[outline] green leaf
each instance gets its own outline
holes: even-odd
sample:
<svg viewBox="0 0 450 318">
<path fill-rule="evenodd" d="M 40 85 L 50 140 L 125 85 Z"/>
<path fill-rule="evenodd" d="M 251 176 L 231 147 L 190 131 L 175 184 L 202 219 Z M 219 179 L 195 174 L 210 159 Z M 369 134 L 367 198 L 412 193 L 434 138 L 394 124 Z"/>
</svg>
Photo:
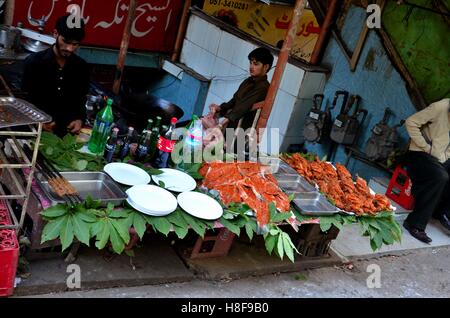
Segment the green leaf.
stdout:
<svg viewBox="0 0 450 318">
<path fill-rule="evenodd" d="M 117 232 L 125 244 L 128 244 L 130 240 L 129 228 L 125 227 L 123 223 L 112 219 L 110 222 Z"/>
<path fill-rule="evenodd" d="M 111 215 L 114 212 L 118 212 L 117 211 L 117 210 L 115 211 L 114 208 L 114 204 L 112 203 L 108 203 L 106 209 L 106 211 L 107 215 Z"/>
<path fill-rule="evenodd" d="M 145 170 L 148 174 L 153 175 L 159 175 L 165 173 L 162 171 L 157 169 L 149 168 L 145 168 Z"/>
<path fill-rule="evenodd" d="M 176 225 L 174 225 L 174 229 L 176 234 L 179 239 L 184 239 L 188 232 L 188 229 L 186 228 L 180 227 Z"/>
<path fill-rule="evenodd" d="M 68 207 L 64 204 L 59 204 L 45 210 L 40 213 L 43 217 L 50 218 L 55 218 L 60 217 L 64 215 L 68 212 Z"/>
<path fill-rule="evenodd" d="M 381 235 L 382 234 L 377 233 L 375 236 L 371 237 L 370 246 L 371 246 L 373 251 L 375 251 L 381 248 L 381 246 L 383 243 L 383 239 Z M 373 240 L 373 244 L 372 242 Z M 375 246 L 375 250 L 374 248 Z"/>
<path fill-rule="evenodd" d="M 142 239 L 146 230 L 146 221 L 144 217 L 140 214 L 138 213 L 134 213 L 133 216 L 133 222 L 132 224 L 138 235 L 140 239 Z"/>
<path fill-rule="evenodd" d="M 271 234 L 269 235 L 275 236 L 279 234 L 280 232 L 281 231 L 277 228 L 272 228 L 274 229 L 270 229 L 269 233 Z"/>
<path fill-rule="evenodd" d="M 123 218 L 128 216 L 128 215 L 127 211 L 123 210 L 113 210 L 110 214 L 109 212 L 109 217 L 112 218 Z"/>
<path fill-rule="evenodd" d="M 246 233 L 250 241 L 253 239 L 253 233 L 256 232 L 256 223 L 251 222 L 247 222 L 245 225 L 245 227 Z"/>
<path fill-rule="evenodd" d="M 123 251 L 125 247 L 125 244 L 121 236 L 116 229 L 112 222 L 109 222 L 108 225 L 109 225 L 110 235 L 110 239 L 114 253 L 121 254 Z"/>
<path fill-rule="evenodd" d="M 295 196 L 295 193 L 291 193 L 288 197 L 290 203 L 291 202 L 295 199 L 296 194 Z"/>
<path fill-rule="evenodd" d="M 275 212 L 275 214 L 271 215 L 271 222 L 277 223 L 282 222 L 290 218 L 291 216 L 291 214 L 289 213 L 281 213 Z"/>
<path fill-rule="evenodd" d="M 70 217 L 67 217 L 66 222 L 62 225 L 60 239 L 62 246 L 62 252 L 66 249 L 72 244 L 74 236 L 72 220 Z"/>
<path fill-rule="evenodd" d="M 66 134 L 63 138 L 63 142 L 65 147 L 67 148 L 73 146 L 76 142 L 76 137 L 71 135 L 72 134 Z"/>
<path fill-rule="evenodd" d="M 327 232 L 332 226 L 333 225 L 329 218 L 325 217 L 321 217 L 320 220 L 320 228 L 322 232 Z"/>
<path fill-rule="evenodd" d="M 158 183 L 159 187 L 164 188 L 165 188 L 165 183 L 164 182 L 160 180 Z"/>
<path fill-rule="evenodd" d="M 276 207 L 274 203 L 272 202 L 270 202 L 269 206 L 270 218 L 270 219 L 273 223 L 273 219 L 276 217 L 277 213 Z"/>
<path fill-rule="evenodd" d="M 265 237 L 265 245 L 267 252 L 268 250 L 269 255 L 272 255 L 273 250 L 276 244 L 277 244 L 278 236 L 273 236 L 269 235 Z"/>
<path fill-rule="evenodd" d="M 97 238 L 96 247 L 101 250 L 102 249 L 105 247 L 109 239 L 110 235 L 110 231 L 109 222 L 105 219 L 99 222 L 101 229 L 98 233 L 96 237 Z"/>
<path fill-rule="evenodd" d="M 166 218 L 169 222 L 179 227 L 187 229 L 189 225 L 186 221 L 182 214 L 183 213 L 181 210 L 177 209 L 176 211 L 168 215 Z"/>
<path fill-rule="evenodd" d="M 67 222 L 68 216 L 63 216 L 65 217 L 58 218 L 47 223 L 44 228 L 42 233 L 41 240 L 41 244 L 48 241 L 58 238 L 61 234 L 61 230 L 63 226 L 65 226 Z"/>
<path fill-rule="evenodd" d="M 292 246 L 293 244 L 288 234 L 286 233 L 282 233 L 283 242 L 284 250 L 289 259 L 294 263 L 294 251 Z"/>
<path fill-rule="evenodd" d="M 88 246 L 89 246 L 90 232 L 90 227 L 89 223 L 85 223 L 77 214 L 75 214 L 71 216 L 71 218 L 73 226 L 73 231 L 78 240 Z"/>
<path fill-rule="evenodd" d="M 225 210 L 223 215 L 222 216 L 224 219 L 231 220 L 235 218 L 236 216 L 236 214 L 230 213 L 229 210 Z"/>
<path fill-rule="evenodd" d="M 135 252 L 132 250 L 126 250 L 124 251 L 126 255 L 133 258 L 134 256 L 135 258 Z"/>
<path fill-rule="evenodd" d="M 132 212 L 134 213 L 129 213 L 127 217 L 117 220 L 122 223 L 123 223 L 123 226 L 127 228 L 131 228 L 133 224 L 134 220 L 134 215 L 139 213 L 135 212 Z"/>
<path fill-rule="evenodd" d="M 89 195 L 86 199 L 85 201 L 87 210 L 88 209 L 96 209 L 100 207 L 101 205 L 101 200 L 94 200 L 92 196 Z"/>
<path fill-rule="evenodd" d="M 240 236 L 240 228 L 236 225 L 227 220 L 228 219 L 221 218 L 220 221 L 220 223 L 230 231 L 238 236 Z"/>
<path fill-rule="evenodd" d="M 90 236 L 92 237 L 96 237 L 103 229 L 103 222 L 99 221 L 94 223 L 93 223 L 90 228 Z"/>
<path fill-rule="evenodd" d="M 93 223 L 97 221 L 96 215 L 92 213 L 91 210 L 88 210 L 84 212 L 78 212 L 76 215 L 83 221 L 89 223 Z"/>
<path fill-rule="evenodd" d="M 171 227 L 171 224 L 164 218 L 166 217 L 154 217 L 153 222 L 152 224 L 155 230 L 167 236 L 170 231 Z"/>
<path fill-rule="evenodd" d="M 87 160 L 77 160 L 75 163 L 74 168 L 79 171 L 83 171 L 87 168 L 88 162 Z"/>
<path fill-rule="evenodd" d="M 284 257 L 284 251 L 283 236 L 283 232 L 280 232 L 278 236 L 277 249 L 278 254 L 281 259 L 285 258 Z"/>
<path fill-rule="evenodd" d="M 196 219 L 195 219 L 186 213 L 183 213 L 182 215 L 185 220 L 189 225 L 199 236 L 203 238 L 205 233 L 206 227 L 202 222 Z"/>
</svg>

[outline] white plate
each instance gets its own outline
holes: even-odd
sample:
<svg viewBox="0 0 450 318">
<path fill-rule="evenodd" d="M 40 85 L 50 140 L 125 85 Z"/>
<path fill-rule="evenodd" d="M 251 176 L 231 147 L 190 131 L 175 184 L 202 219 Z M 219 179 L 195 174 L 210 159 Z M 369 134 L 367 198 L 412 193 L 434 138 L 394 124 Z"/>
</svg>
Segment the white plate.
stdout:
<svg viewBox="0 0 450 318">
<path fill-rule="evenodd" d="M 138 185 L 134 186 L 126 191 L 128 198 L 127 202 L 135 208 L 141 212 L 147 214 L 160 216 L 169 214 L 176 210 L 177 206 L 177 201 L 174 195 L 168 191 L 157 186 L 151 185 Z"/>
<path fill-rule="evenodd" d="M 160 181 L 164 182 L 164 188 L 170 191 L 179 192 L 185 192 L 194 190 L 197 186 L 196 182 L 192 177 L 185 173 L 181 171 L 173 169 L 164 168 L 160 169 L 164 173 L 157 175 L 152 175 L 153 180 L 158 186 Z"/>
<path fill-rule="evenodd" d="M 130 164 L 124 163 L 112 163 L 105 165 L 104 170 L 109 175 L 117 182 L 127 185 L 131 186 L 140 185 L 144 185 L 149 183 L 151 179 L 149 174 L 144 170 L 140 168 Z"/>
<path fill-rule="evenodd" d="M 127 198 L 127 200 L 128 204 L 136 210 L 147 215 L 160 217 L 161 216 L 166 216 L 172 213 L 174 211 L 170 212 L 156 212 L 145 209 L 141 207 L 134 202 L 129 198 Z"/>
<path fill-rule="evenodd" d="M 210 197 L 204 194 L 197 192 L 185 192 L 178 195 L 177 201 L 180 206 L 183 210 L 192 215 L 198 218 L 209 220 L 215 220 L 221 217 L 223 213 L 223 209 L 217 201 Z"/>
</svg>

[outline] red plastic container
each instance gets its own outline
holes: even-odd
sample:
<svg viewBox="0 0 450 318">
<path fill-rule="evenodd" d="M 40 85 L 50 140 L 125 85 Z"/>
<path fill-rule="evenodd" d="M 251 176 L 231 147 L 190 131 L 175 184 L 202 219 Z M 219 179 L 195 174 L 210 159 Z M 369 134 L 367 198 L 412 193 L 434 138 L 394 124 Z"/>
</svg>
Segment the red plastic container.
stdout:
<svg viewBox="0 0 450 318">
<path fill-rule="evenodd" d="M 387 189 L 386 196 L 394 201 L 407 210 L 414 210 L 414 198 L 411 193 L 412 183 L 407 173 L 401 166 L 397 166 L 395 170 L 392 178 Z"/>
<path fill-rule="evenodd" d="M 0 297 L 10 296 L 13 294 L 14 284 L 19 257 L 19 245 L 17 239 L 15 230 L 0 230 Z M 7 208 L 3 201 L 0 201 L 0 225 L 11 225 L 11 222 Z"/>
</svg>

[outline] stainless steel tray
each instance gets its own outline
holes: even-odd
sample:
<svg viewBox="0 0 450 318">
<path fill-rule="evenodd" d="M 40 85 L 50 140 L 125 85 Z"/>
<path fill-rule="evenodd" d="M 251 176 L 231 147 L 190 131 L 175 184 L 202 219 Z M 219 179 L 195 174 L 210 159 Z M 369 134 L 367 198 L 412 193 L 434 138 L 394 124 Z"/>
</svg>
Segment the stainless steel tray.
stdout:
<svg viewBox="0 0 450 318">
<path fill-rule="evenodd" d="M 276 157 L 261 157 L 258 159 L 261 164 L 269 166 L 272 174 L 276 175 L 281 174 L 279 175 L 288 174 L 297 174 L 297 172 L 290 166 L 287 163 L 280 159 Z"/>
<path fill-rule="evenodd" d="M 281 189 L 285 192 L 289 194 L 294 193 L 317 193 L 317 189 L 301 176 L 297 174 L 285 174 L 283 175 L 275 175 L 275 179 L 276 178 Z"/>
<path fill-rule="evenodd" d="M 307 215 L 320 216 L 332 215 L 335 214 L 340 213 L 339 209 L 338 209 L 329 202 L 326 197 L 321 194 L 316 192 L 317 193 L 300 193 L 296 195 L 293 201 L 294 206 L 303 214 Z"/>
<path fill-rule="evenodd" d="M 105 207 L 108 203 L 112 203 L 116 206 L 122 204 L 127 197 L 127 194 L 122 189 L 110 176 L 103 172 L 61 172 L 60 174 L 73 185 L 82 198 L 85 199 L 90 195 L 94 200 L 101 200 Z M 38 172 L 36 174 L 36 180 L 51 201 L 59 203 L 64 203 L 65 201 L 55 193 L 49 185 L 47 180 Z"/>
<path fill-rule="evenodd" d="M 24 100 L 12 97 L 0 97 L 0 128 L 5 128 L 9 127 L 51 122 L 52 118 L 51 117 L 28 102 Z"/>
</svg>

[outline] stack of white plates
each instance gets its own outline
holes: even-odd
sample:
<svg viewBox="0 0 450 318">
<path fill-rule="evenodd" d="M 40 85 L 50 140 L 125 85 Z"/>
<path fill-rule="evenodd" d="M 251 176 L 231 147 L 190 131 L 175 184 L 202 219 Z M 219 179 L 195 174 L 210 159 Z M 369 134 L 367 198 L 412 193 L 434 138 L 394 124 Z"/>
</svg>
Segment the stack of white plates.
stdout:
<svg viewBox="0 0 450 318">
<path fill-rule="evenodd" d="M 151 185 L 136 185 L 126 191 L 128 197 L 127 202 L 135 209 L 145 214 L 153 216 L 164 216 L 169 214 L 175 211 L 177 207 L 177 200 L 173 194 L 168 191 L 157 186 Z"/>
</svg>

